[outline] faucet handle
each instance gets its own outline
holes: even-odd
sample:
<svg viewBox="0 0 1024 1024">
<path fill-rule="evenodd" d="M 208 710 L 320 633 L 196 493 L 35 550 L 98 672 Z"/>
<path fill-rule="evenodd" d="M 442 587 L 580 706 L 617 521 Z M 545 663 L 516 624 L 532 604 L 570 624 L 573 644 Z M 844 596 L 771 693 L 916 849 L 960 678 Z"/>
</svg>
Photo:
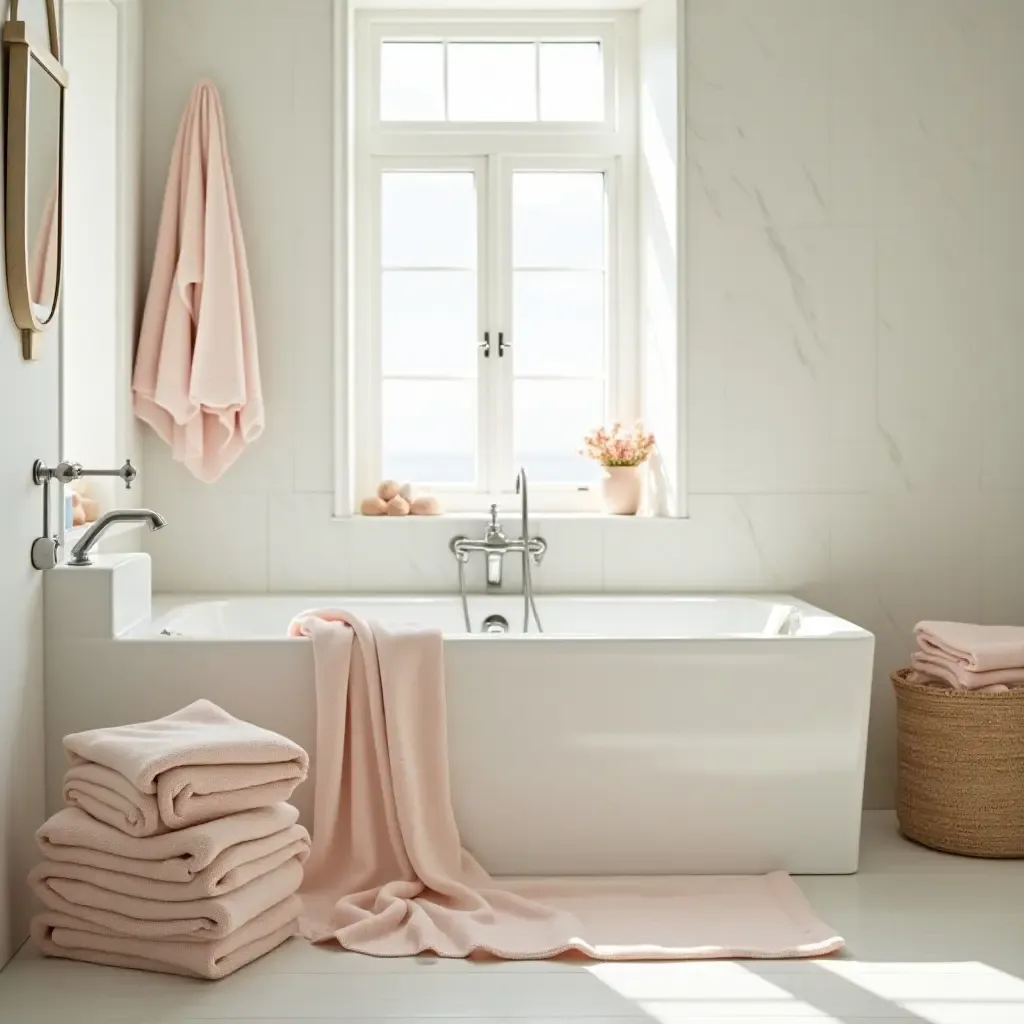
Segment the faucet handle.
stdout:
<svg viewBox="0 0 1024 1024">
<path fill-rule="evenodd" d="M 47 470 L 44 466 L 36 471 L 36 478 L 38 483 L 40 476 L 48 474 L 50 478 L 54 478 L 63 484 L 68 484 L 82 477 L 118 477 L 124 482 L 126 489 L 130 489 L 139 473 L 127 458 L 124 465 L 117 469 L 93 469 L 83 468 L 81 463 L 62 461 L 54 470 Z"/>
<path fill-rule="evenodd" d="M 491 503 L 490 508 L 491 521 L 490 525 L 492 529 L 496 529 L 498 526 L 498 513 L 499 507 L 497 503 Z"/>
</svg>

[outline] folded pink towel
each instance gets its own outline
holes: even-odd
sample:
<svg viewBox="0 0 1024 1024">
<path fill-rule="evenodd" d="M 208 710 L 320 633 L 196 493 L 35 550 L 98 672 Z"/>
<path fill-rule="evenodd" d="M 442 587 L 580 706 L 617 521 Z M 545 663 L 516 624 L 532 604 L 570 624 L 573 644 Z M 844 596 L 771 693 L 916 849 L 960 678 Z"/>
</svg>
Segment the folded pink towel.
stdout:
<svg viewBox="0 0 1024 1024">
<path fill-rule="evenodd" d="M 209 701 L 201 700 L 156 721 L 91 730 L 66 736 L 63 741 L 73 770 L 95 764 L 112 770 L 116 776 L 89 771 L 89 791 L 82 787 L 70 795 L 66 784 L 66 798 L 93 815 L 131 835 L 145 836 L 159 833 L 164 828 L 181 828 L 245 810 L 286 800 L 308 773 L 308 754 L 286 737 L 235 718 Z M 152 802 L 132 797 L 132 790 L 155 799 L 158 818 L 154 820 Z"/>
<path fill-rule="evenodd" d="M 922 652 L 947 658 L 954 664 L 970 672 L 983 672 L 1024 668 L 1024 627 L 1012 626 L 995 626 L 939 621 L 921 621 L 915 628 L 917 643 Z"/>
<path fill-rule="evenodd" d="M 33 868 L 28 877 L 30 887 L 49 910 L 86 920 L 114 934 L 141 939 L 190 939 L 194 941 L 210 941 L 223 938 L 296 892 L 302 882 L 303 870 L 298 858 L 293 857 L 286 863 L 234 890 L 221 896 L 174 902 L 122 894 L 85 881 L 55 876 L 53 864 L 45 861 Z"/>
<path fill-rule="evenodd" d="M 70 807 L 77 808 L 98 821 L 112 826 L 128 836 L 139 837 L 154 836 L 169 830 L 160 818 L 156 797 L 139 791 L 120 773 L 104 766 L 85 762 L 73 765 L 65 774 L 63 784 L 63 800 Z"/>
<path fill-rule="evenodd" d="M 911 667 L 921 675 L 941 682 L 955 689 L 979 692 L 1005 692 L 1012 686 L 1024 685 L 1024 668 L 971 672 L 944 656 L 916 651 L 911 654 Z"/>
<path fill-rule="evenodd" d="M 210 879 L 212 884 L 248 861 L 262 857 L 301 838 L 308 844 L 308 833 L 297 824 L 298 810 L 289 803 L 277 803 L 266 807 L 245 811 L 212 821 L 150 837 L 133 838 L 74 807 L 65 808 L 46 821 L 36 832 L 37 845 L 45 858 L 51 861 L 74 863 L 166 882 L 187 883 L 203 877 Z"/>
<path fill-rule="evenodd" d="M 32 938 L 44 955 L 124 968 L 130 968 L 209 979 L 223 978 L 281 945 L 295 932 L 301 901 L 293 894 L 221 939 L 207 942 L 142 939 L 123 936 L 99 928 L 87 921 L 65 914 L 47 911 L 36 916 L 31 923 Z"/>
<path fill-rule="evenodd" d="M 466 957 L 478 951 L 516 960 L 549 957 L 574 949 L 599 959 L 668 959 L 818 956 L 840 948 L 843 940 L 814 916 L 795 883 L 782 872 L 754 878 L 562 879 L 513 883 L 491 878 L 461 845 L 450 796 L 441 634 L 421 631 L 392 632 L 337 610 L 318 610 L 297 617 L 289 633 L 312 637 L 318 710 L 317 771 L 312 851 L 307 866 L 301 931 L 314 942 L 334 941 L 349 950 L 381 956 L 410 956 L 429 950 L 447 957 Z"/>
<path fill-rule="evenodd" d="M 39 884 L 52 886 L 57 879 L 83 882 L 120 895 L 170 902 L 190 901 L 225 895 L 266 874 L 294 859 L 301 864 L 308 858 L 309 838 L 303 826 L 295 825 L 281 833 L 230 848 L 220 855 L 213 864 L 190 881 L 178 882 L 157 880 L 119 871 L 68 861 L 43 861 L 35 878 Z"/>
</svg>

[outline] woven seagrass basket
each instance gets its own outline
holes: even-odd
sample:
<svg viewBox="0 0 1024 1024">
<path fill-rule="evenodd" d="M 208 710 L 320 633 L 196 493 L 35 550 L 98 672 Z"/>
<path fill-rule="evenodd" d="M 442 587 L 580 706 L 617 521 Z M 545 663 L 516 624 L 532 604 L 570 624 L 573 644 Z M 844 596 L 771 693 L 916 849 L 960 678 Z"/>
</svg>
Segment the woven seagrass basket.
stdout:
<svg viewBox="0 0 1024 1024">
<path fill-rule="evenodd" d="M 1001 693 L 981 693 L 940 688 L 909 681 L 910 669 L 891 674 L 897 698 L 898 753 L 897 815 L 901 832 L 908 838 L 937 850 L 970 856 L 994 858 L 1024 857 L 1024 687 Z"/>
</svg>

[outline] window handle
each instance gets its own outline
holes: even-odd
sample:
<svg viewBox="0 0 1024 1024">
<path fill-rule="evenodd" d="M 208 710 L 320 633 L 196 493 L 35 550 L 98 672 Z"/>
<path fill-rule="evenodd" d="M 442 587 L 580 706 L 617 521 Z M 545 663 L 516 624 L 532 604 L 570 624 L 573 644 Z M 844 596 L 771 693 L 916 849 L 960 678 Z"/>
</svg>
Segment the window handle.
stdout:
<svg viewBox="0 0 1024 1024">
<path fill-rule="evenodd" d="M 478 344 L 478 346 L 483 352 L 484 358 L 489 358 L 491 350 L 490 333 L 489 331 L 484 331 L 483 341 Z M 499 340 L 499 346 L 501 344 Z"/>
<path fill-rule="evenodd" d="M 510 342 L 505 342 L 503 332 L 498 332 L 498 354 L 499 358 L 504 357 L 506 350 L 512 347 Z"/>
</svg>

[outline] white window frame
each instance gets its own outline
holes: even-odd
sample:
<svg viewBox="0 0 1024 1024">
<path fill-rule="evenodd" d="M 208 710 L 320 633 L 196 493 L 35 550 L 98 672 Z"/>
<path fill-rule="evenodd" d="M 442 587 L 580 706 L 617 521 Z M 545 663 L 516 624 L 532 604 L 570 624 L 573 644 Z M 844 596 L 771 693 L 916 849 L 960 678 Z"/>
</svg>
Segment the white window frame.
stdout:
<svg viewBox="0 0 1024 1024">
<path fill-rule="evenodd" d="M 511 310 L 499 308 L 511 294 L 510 232 L 501 228 L 509 207 L 512 170 L 597 170 L 605 173 L 608 208 L 608 344 L 606 405 L 608 418 L 630 423 L 639 415 L 639 341 L 637 295 L 637 63 L 634 12 L 447 12 L 406 14 L 375 10 L 355 12 L 350 85 L 351 118 L 349 181 L 351 328 L 348 365 L 349 434 L 347 479 L 339 471 L 335 504 L 341 514 L 351 514 L 360 497 L 372 493 L 381 473 L 381 375 L 379 337 L 380 244 L 375 228 L 380 207 L 380 175 L 383 170 L 473 169 L 478 175 L 478 228 L 481 243 L 478 247 L 478 337 L 501 330 L 509 337 Z M 487 123 L 382 121 L 379 116 L 379 58 L 381 41 L 396 36 L 406 39 L 599 38 L 605 65 L 606 119 L 589 123 L 527 122 Z M 478 448 L 479 490 L 435 486 L 446 512 L 481 512 L 492 501 L 505 503 L 514 496 L 515 468 L 511 464 L 511 405 L 513 376 L 496 360 L 479 354 Z M 596 511 L 599 506 L 599 489 L 535 483 L 531 488 L 531 505 L 540 512 Z"/>
</svg>

